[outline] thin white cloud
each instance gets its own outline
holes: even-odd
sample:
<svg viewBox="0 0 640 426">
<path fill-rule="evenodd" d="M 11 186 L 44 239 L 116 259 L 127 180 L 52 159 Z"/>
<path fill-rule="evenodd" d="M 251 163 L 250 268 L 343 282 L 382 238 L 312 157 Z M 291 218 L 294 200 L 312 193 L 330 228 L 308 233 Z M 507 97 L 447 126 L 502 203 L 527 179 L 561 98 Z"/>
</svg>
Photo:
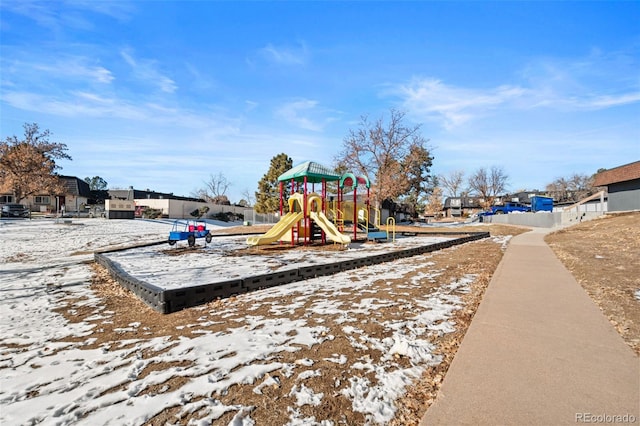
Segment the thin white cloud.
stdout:
<svg viewBox="0 0 640 426">
<path fill-rule="evenodd" d="M 126 0 L 110 1 L 80 0 L 73 0 L 71 1 L 67 1 L 66 4 L 79 10 L 105 15 L 120 21 L 127 21 L 135 11 L 134 3 Z"/>
<path fill-rule="evenodd" d="M 415 115 L 434 121 L 438 121 L 447 129 L 459 126 L 483 114 L 487 111 L 526 95 L 527 91 L 523 88 L 510 86 L 501 86 L 490 89 L 478 89 L 458 87 L 445 84 L 440 80 L 431 78 L 421 79 L 416 78 L 405 84 L 399 84 L 388 92 L 401 98 L 403 107 Z"/>
<path fill-rule="evenodd" d="M 203 73 L 194 65 L 190 63 L 184 63 L 185 67 L 190 77 L 190 86 L 200 91 L 205 90 L 209 90 L 214 89 L 218 85 L 216 81 L 208 74 Z"/>
<path fill-rule="evenodd" d="M 30 0 L 25 0 L 23 1 L 16 1 L 2 2 L 1 7 L 7 11 L 24 16 L 36 22 L 39 26 L 53 30 L 59 30 L 63 25 L 64 15 L 54 7 L 55 3 L 46 4 L 46 3 Z"/>
<path fill-rule="evenodd" d="M 89 14 L 93 13 L 108 16 L 119 21 L 127 21 L 134 11 L 133 4 L 125 0 L 117 1 L 99 1 L 79 0 L 54 2 L 37 0 L 21 0 L 19 1 L 3 1 L 1 7 L 7 11 L 21 15 L 32 20 L 38 25 L 58 33 L 67 29 L 90 31 L 94 30 L 95 26 Z"/>
<path fill-rule="evenodd" d="M 79 82 L 87 84 L 99 83 L 100 84 L 110 84 L 115 78 L 112 72 L 108 69 L 100 65 L 95 65 L 91 63 L 96 61 L 94 60 L 81 56 L 62 55 L 55 58 L 43 58 L 39 61 L 27 61 L 11 58 L 3 58 L 2 65 L 4 71 L 2 80 L 13 78 L 17 80 L 28 81 L 30 87 L 43 81 L 48 84 L 51 80 L 72 81 L 75 85 Z"/>
<path fill-rule="evenodd" d="M 255 101 L 249 100 L 245 100 L 245 112 L 249 112 L 254 110 L 255 109 L 259 106 L 259 103 Z"/>
<path fill-rule="evenodd" d="M 176 83 L 170 78 L 162 74 L 158 69 L 156 61 L 143 59 L 141 60 L 134 58 L 133 53 L 130 49 L 123 49 L 120 53 L 125 62 L 132 68 L 134 76 L 139 80 L 143 82 L 148 82 L 159 87 L 161 91 L 168 93 L 174 93 L 177 89 Z"/>
<path fill-rule="evenodd" d="M 326 111 L 319 109 L 317 101 L 305 99 L 294 100 L 279 107 L 275 112 L 276 116 L 297 127 L 303 129 L 317 132 L 322 130 L 327 122 L 333 119 L 325 117 Z M 319 118 L 313 118 L 318 116 L 324 116 Z"/>
<path fill-rule="evenodd" d="M 305 43 L 301 43 L 298 45 L 293 47 L 289 46 L 276 46 L 270 43 L 269 43 L 259 51 L 260 55 L 268 61 L 281 65 L 303 65 L 308 61 L 309 53 L 308 49 Z"/>
<path fill-rule="evenodd" d="M 418 119 L 439 122 L 444 128 L 449 130 L 499 111 L 522 111 L 534 109 L 546 109 L 565 112 L 592 111 L 640 103 L 640 80 L 637 72 L 639 68 L 637 50 L 605 52 L 594 48 L 587 56 L 574 58 L 553 58 L 545 57 L 531 59 L 515 76 L 517 83 L 486 88 L 452 85 L 434 77 L 418 78 L 392 86 L 383 94 L 398 97 L 402 106 Z"/>
<path fill-rule="evenodd" d="M 640 100 L 640 80 L 638 76 L 639 65 L 637 51 L 620 51 L 604 52 L 599 49 L 593 49 L 587 56 L 578 58 L 536 58 L 526 65 L 520 74 L 524 84 L 535 94 L 535 107 L 546 107 L 567 110 L 598 110 L 636 103 Z"/>
<path fill-rule="evenodd" d="M 133 105 L 102 97 L 100 95 L 83 92 L 72 93 L 64 98 L 27 92 L 9 91 L 3 94 L 3 101 L 12 107 L 28 111 L 50 114 L 55 116 L 79 118 L 88 117 L 107 117 L 126 118 L 132 120 L 141 120 L 150 119 L 151 115 L 143 109 Z"/>
<path fill-rule="evenodd" d="M 543 108 L 564 111 L 598 110 L 633 104 L 640 102 L 640 90 L 632 87 L 621 93 L 611 94 L 605 93 L 609 88 L 595 88 L 583 87 L 577 83 L 562 85 L 557 83 L 565 78 L 557 77 L 556 82 L 551 78 L 543 85 L 526 87 L 505 85 L 486 89 L 452 86 L 434 78 L 414 79 L 407 83 L 396 85 L 385 93 L 398 97 L 404 109 L 420 119 L 438 122 L 448 131 L 471 121 L 492 114 L 494 110 L 503 109 L 519 111 Z M 604 93 L 598 93 L 598 89 L 602 90 Z"/>
<path fill-rule="evenodd" d="M 605 95 L 582 99 L 572 99 L 565 102 L 578 108 L 591 109 L 598 110 L 640 102 L 640 91 L 618 95 Z"/>
<path fill-rule="evenodd" d="M 12 107 L 22 110 L 80 119 L 85 118 L 103 118 L 120 119 L 154 125 L 171 125 L 178 129 L 212 129 L 213 134 L 234 134 L 237 130 L 238 120 L 227 116 L 219 111 L 201 111 L 195 112 L 185 109 L 148 102 L 131 102 L 126 100 L 85 91 L 74 91 L 61 96 L 47 95 L 22 91 L 14 91 L 6 90 L 1 101 Z"/>
<path fill-rule="evenodd" d="M 106 98 L 94 93 L 86 92 L 78 91 L 80 92 L 74 92 L 78 99 L 85 100 L 96 104 L 109 105 L 113 104 L 113 100 Z"/>
<path fill-rule="evenodd" d="M 86 58 L 75 57 L 64 61 L 58 61 L 53 64 L 38 64 L 33 67 L 48 72 L 53 72 L 57 77 L 66 78 L 77 78 L 79 77 L 84 78 L 90 82 L 104 83 L 107 84 L 112 82 L 115 78 L 111 71 L 101 66 L 92 66 L 86 64 L 87 60 Z"/>
</svg>

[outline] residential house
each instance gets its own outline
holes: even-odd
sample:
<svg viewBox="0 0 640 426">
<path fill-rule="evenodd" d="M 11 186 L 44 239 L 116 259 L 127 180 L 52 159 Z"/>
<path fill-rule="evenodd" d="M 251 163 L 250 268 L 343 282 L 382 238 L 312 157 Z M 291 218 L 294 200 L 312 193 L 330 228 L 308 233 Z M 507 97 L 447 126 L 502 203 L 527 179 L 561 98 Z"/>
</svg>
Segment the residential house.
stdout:
<svg viewBox="0 0 640 426">
<path fill-rule="evenodd" d="M 614 212 L 640 210 L 640 160 L 629 164 L 603 171 L 595 175 L 593 186 L 603 186 L 607 188 L 608 196 L 608 203 L 607 207 L 609 212 Z"/>
<path fill-rule="evenodd" d="M 90 186 L 84 181 L 76 177 L 70 176 L 59 176 L 64 189 L 62 194 L 45 194 L 29 196 L 22 200 L 15 200 L 12 194 L 0 194 L 0 204 L 20 202 L 29 208 L 32 212 L 49 213 L 60 212 L 64 206 L 65 213 L 72 213 L 83 212 L 91 196 Z"/>
<path fill-rule="evenodd" d="M 92 196 L 89 184 L 83 180 L 76 177 L 68 176 L 60 176 L 65 190 L 63 194 L 56 197 L 57 199 L 57 209 L 61 210 L 64 205 L 65 212 L 71 213 L 84 212 L 86 206 Z"/>
<path fill-rule="evenodd" d="M 456 217 L 467 217 L 480 212 L 483 210 L 481 204 L 483 200 L 479 197 L 472 197 L 465 196 L 461 197 L 446 197 L 443 208 L 445 217 L 449 218 Z"/>
</svg>

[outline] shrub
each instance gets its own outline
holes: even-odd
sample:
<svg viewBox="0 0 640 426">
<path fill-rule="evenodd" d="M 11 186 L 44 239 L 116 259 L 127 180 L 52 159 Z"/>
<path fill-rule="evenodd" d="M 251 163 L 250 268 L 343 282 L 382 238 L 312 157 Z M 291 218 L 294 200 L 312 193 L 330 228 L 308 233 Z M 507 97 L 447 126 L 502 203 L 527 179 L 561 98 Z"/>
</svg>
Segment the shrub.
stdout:
<svg viewBox="0 0 640 426">
<path fill-rule="evenodd" d="M 154 209 L 150 207 L 144 207 L 142 211 L 142 217 L 145 218 L 154 219 L 158 218 L 162 216 L 162 210 L 160 209 Z"/>
<path fill-rule="evenodd" d="M 191 212 L 190 213 L 191 216 L 197 219 L 199 219 L 205 215 L 209 210 L 209 208 L 208 206 L 204 206 L 197 209 L 196 209 Z"/>
<path fill-rule="evenodd" d="M 234 213 L 235 212 L 217 212 L 219 213 L 214 213 L 209 216 L 209 218 L 216 220 L 227 222 L 232 221 L 242 221 L 243 219 L 243 215 Z"/>
</svg>

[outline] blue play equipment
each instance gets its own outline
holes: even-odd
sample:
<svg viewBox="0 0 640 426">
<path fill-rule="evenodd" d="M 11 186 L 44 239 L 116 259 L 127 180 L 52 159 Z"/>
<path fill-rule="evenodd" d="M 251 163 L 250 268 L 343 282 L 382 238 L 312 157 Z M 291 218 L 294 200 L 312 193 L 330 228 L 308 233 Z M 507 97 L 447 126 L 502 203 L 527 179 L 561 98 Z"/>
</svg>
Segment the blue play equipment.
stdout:
<svg viewBox="0 0 640 426">
<path fill-rule="evenodd" d="M 181 222 L 177 220 L 173 223 L 172 231 L 169 232 L 168 245 L 174 245 L 179 241 L 187 240 L 189 247 L 195 246 L 196 240 L 198 238 L 205 238 L 206 243 L 211 242 L 212 236 L 206 228 L 206 223 L 189 220 L 186 222 Z M 180 225 L 184 226 L 182 230 L 178 230 Z"/>
<path fill-rule="evenodd" d="M 391 237 L 392 241 L 395 241 L 395 219 L 391 217 L 387 218 L 386 230 L 382 230 L 374 225 L 370 223 L 365 224 L 361 223 L 358 225 L 360 229 L 365 231 L 367 234 L 367 240 L 376 242 L 389 241 L 391 233 Z"/>
</svg>

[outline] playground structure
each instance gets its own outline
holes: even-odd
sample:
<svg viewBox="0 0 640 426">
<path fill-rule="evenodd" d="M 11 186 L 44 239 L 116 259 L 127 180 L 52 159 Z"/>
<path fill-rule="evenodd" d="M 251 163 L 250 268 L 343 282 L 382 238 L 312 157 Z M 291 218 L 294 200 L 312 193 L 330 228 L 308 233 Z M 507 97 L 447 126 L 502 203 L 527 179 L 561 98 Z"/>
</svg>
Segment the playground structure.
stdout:
<svg viewBox="0 0 640 426">
<path fill-rule="evenodd" d="M 366 233 L 368 240 L 386 240 L 389 236 L 388 231 L 382 231 L 370 221 L 370 183 L 366 177 L 357 177 L 350 172 L 341 176 L 316 162 L 305 162 L 278 176 L 280 197 L 280 221 L 264 234 L 247 238 L 247 245 L 264 245 L 280 242 L 289 242 L 293 245 L 303 242 L 304 246 L 319 238 L 323 245 L 329 240 L 335 243 L 346 245 L 358 239 L 358 231 Z M 327 201 L 327 182 L 338 182 L 336 200 Z M 358 185 L 367 187 L 365 202 L 358 201 Z M 345 189 L 350 189 L 353 193 L 353 201 L 345 201 L 344 196 Z M 284 199 L 287 192 L 292 194 L 288 199 L 288 212 L 284 212 Z M 347 225 L 351 225 L 353 233 L 352 238 L 344 234 Z M 386 224 L 394 229 L 393 234 L 395 240 L 395 223 L 391 217 Z M 375 217 L 379 226 L 380 211 L 375 208 Z M 321 184 L 321 194 L 315 192 L 315 184 Z"/>
<path fill-rule="evenodd" d="M 382 231 L 380 221 L 381 213 L 379 209 L 370 207 L 370 182 L 366 176 L 357 177 L 352 173 L 345 173 L 340 177 L 337 201 L 333 203 L 333 216 L 343 231 L 345 224 L 351 224 L 353 232 L 353 240 L 357 239 L 358 230 L 365 232 L 368 240 L 378 241 L 389 239 L 389 230 L 392 230 L 393 238 L 395 241 L 395 220 L 391 217 L 387 219 L 387 231 Z M 364 185 L 366 189 L 366 197 L 363 202 L 358 203 L 358 186 Z M 344 199 L 345 189 L 350 189 L 353 194 L 353 201 L 348 201 Z M 371 220 L 371 211 L 375 212 L 374 220 Z"/>
<path fill-rule="evenodd" d="M 135 276 L 121 265 L 123 257 L 114 253 L 142 248 L 141 244 L 130 248 L 117 247 L 110 250 L 93 253 L 95 261 L 105 267 L 109 273 L 120 285 L 136 294 L 141 300 L 156 311 L 166 314 L 255 290 L 278 286 L 317 277 L 327 276 L 360 268 L 415 256 L 489 237 L 489 232 L 435 232 L 416 229 L 409 231 L 402 231 L 403 236 L 412 236 L 435 234 L 445 238 L 435 242 L 418 243 L 409 238 L 396 244 L 383 246 L 369 246 L 366 250 L 340 251 L 330 251 L 324 254 L 324 260 L 304 261 L 297 263 L 290 263 L 247 274 L 236 271 L 222 273 L 217 265 L 208 270 L 213 276 L 212 281 L 203 283 L 180 280 L 178 285 L 149 282 Z M 394 236 L 393 218 L 387 219 L 387 231 L 382 231 L 370 222 L 369 190 L 368 181 L 350 174 L 340 176 L 316 163 L 309 162 L 292 169 L 280 176 L 280 207 L 281 219 L 266 234 L 248 237 L 245 242 L 250 245 L 263 245 L 290 241 L 292 245 L 312 242 L 320 236 L 323 243 L 329 240 L 345 245 L 351 243 L 353 239 L 343 233 L 352 225 L 354 239 L 366 232 L 366 240 L 388 240 L 391 228 Z M 208 244 L 215 237 L 231 237 L 239 234 L 212 234 L 207 230 L 205 221 L 175 222 L 168 241 L 172 245 L 186 239 L 190 247 L 194 246 L 197 238 L 204 238 Z M 330 180 L 337 182 L 335 199 L 327 200 L 327 184 Z M 284 215 L 285 183 L 291 185 L 291 196 L 287 198 L 287 211 Z M 206 250 L 183 250 L 181 254 L 190 255 L 209 254 Z M 366 197 L 356 192 L 359 185 L 367 187 Z M 354 191 L 352 201 L 347 201 L 344 196 L 348 190 Z M 321 194 L 314 192 L 317 183 L 321 183 Z M 166 240 L 145 244 L 149 246 L 165 243 Z M 378 224 L 380 212 L 374 210 Z M 241 247 L 242 241 L 235 241 L 236 247 Z M 144 277 L 149 276 L 144 265 Z M 185 230 L 179 231 L 178 226 L 185 226 Z M 202 266 L 196 263 L 198 271 Z"/>
<path fill-rule="evenodd" d="M 305 195 L 298 193 L 291 195 L 288 201 L 289 207 L 289 212 L 284 215 L 268 232 L 262 235 L 249 237 L 246 242 L 250 245 L 260 245 L 269 244 L 280 241 L 285 241 L 289 240 L 293 241 L 297 238 L 304 238 L 305 242 L 313 238 L 313 227 L 310 221 L 317 225 L 322 231 L 322 238 L 324 243 L 326 238 L 336 243 L 343 244 L 349 244 L 352 240 L 347 236 L 342 234 L 328 218 L 322 210 L 323 201 L 319 195 L 315 193 L 306 194 L 306 202 L 304 201 Z"/>
</svg>

